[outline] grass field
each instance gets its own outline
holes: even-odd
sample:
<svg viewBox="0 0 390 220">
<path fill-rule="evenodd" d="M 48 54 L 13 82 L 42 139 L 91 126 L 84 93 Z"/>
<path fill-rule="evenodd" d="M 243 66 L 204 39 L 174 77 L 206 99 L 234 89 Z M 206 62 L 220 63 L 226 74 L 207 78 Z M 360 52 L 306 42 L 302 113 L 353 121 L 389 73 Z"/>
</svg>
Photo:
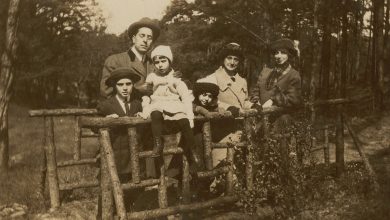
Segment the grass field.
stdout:
<svg viewBox="0 0 390 220">
<path fill-rule="evenodd" d="M 9 173 L 0 173 L 0 205 L 16 203 L 27 205 L 31 213 L 43 212 L 48 205 L 47 194 L 45 199 L 41 198 L 39 191 L 39 185 L 41 178 L 41 171 L 43 155 L 43 146 L 44 142 L 43 137 L 43 118 L 28 117 L 28 108 L 15 105 L 11 105 L 9 111 L 9 128 L 10 150 L 10 168 Z M 63 160 L 72 158 L 73 150 L 73 139 L 74 135 L 73 128 L 73 122 L 71 117 L 64 117 L 60 119 L 54 120 L 55 140 L 57 151 L 57 162 Z M 97 146 L 97 140 L 89 139 L 84 139 L 82 143 L 83 148 L 82 151 L 82 157 L 92 157 L 96 152 Z M 67 174 L 72 173 L 72 177 L 65 175 L 61 175 L 60 181 L 71 181 L 74 176 L 79 177 L 85 175 L 95 176 L 97 173 L 89 172 L 85 172 L 86 168 L 82 170 L 59 172 Z"/>
</svg>

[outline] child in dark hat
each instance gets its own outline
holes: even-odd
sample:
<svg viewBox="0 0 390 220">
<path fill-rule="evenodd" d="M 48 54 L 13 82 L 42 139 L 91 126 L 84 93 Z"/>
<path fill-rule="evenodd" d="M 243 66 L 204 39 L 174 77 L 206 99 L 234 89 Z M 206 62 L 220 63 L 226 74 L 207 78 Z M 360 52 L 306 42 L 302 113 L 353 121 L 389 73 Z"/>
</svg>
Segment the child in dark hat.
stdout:
<svg viewBox="0 0 390 220">
<path fill-rule="evenodd" d="M 212 82 L 208 82 L 207 78 L 202 78 L 204 79 L 200 79 L 194 84 L 193 89 L 194 100 L 193 103 L 193 110 L 195 114 L 199 114 L 208 117 L 210 116 L 210 112 L 215 112 L 222 113 L 227 112 L 219 105 L 223 105 L 224 104 L 218 102 L 219 86 Z"/>
</svg>

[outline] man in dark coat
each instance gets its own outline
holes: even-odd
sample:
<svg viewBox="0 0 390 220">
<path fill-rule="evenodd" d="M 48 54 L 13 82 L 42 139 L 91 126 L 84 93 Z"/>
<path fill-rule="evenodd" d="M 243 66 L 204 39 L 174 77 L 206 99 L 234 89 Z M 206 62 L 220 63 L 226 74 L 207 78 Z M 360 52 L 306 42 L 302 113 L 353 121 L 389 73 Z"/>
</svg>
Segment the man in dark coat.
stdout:
<svg viewBox="0 0 390 220">
<path fill-rule="evenodd" d="M 148 88 L 144 87 L 144 82 L 146 75 L 154 71 L 154 66 L 150 58 L 147 54 L 152 45 L 156 40 L 159 36 L 160 32 L 160 28 L 158 24 L 149 18 L 142 18 L 142 19 L 130 25 L 127 32 L 130 39 L 131 39 L 132 45 L 128 51 L 112 55 L 107 58 L 104 64 L 100 85 L 100 91 L 102 96 L 107 98 L 111 96 L 113 91 L 111 87 L 107 86 L 105 82 L 110 76 L 113 71 L 118 68 L 124 67 L 133 69 L 133 71 L 138 73 L 141 77 L 140 81 L 134 86 L 142 93 L 148 92 Z"/>
</svg>

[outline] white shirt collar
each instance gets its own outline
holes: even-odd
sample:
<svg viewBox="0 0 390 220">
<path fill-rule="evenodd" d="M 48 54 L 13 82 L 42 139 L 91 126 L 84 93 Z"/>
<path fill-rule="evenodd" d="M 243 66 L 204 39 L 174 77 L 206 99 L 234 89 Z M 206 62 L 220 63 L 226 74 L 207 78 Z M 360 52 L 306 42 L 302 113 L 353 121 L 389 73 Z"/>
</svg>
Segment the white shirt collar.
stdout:
<svg viewBox="0 0 390 220">
<path fill-rule="evenodd" d="M 132 46 L 131 49 L 132 52 L 134 53 L 138 60 L 140 60 L 142 63 L 144 55 L 141 55 L 135 48 L 135 46 Z"/>
<path fill-rule="evenodd" d="M 126 112 L 126 110 L 124 100 L 122 99 L 116 94 L 115 96 L 123 110 L 123 112 L 127 113 Z"/>
</svg>

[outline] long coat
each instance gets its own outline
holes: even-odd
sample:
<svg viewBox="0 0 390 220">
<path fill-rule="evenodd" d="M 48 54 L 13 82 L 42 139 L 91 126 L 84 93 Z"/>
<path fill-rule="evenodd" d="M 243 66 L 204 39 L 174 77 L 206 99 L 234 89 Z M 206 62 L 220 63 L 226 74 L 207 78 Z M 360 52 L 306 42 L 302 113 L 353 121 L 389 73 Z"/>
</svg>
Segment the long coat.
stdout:
<svg viewBox="0 0 390 220">
<path fill-rule="evenodd" d="M 241 109 L 247 109 L 251 107 L 252 103 L 249 102 L 248 97 L 248 91 L 246 79 L 245 79 L 238 74 L 234 75 L 234 80 L 227 74 L 223 67 L 219 67 L 214 73 L 210 75 L 205 78 L 207 81 L 212 82 L 218 85 L 219 89 L 218 101 L 221 103 L 221 107 L 226 106 L 226 107 L 233 106 L 237 107 Z"/>
<path fill-rule="evenodd" d="M 295 68 L 290 67 L 290 70 L 286 74 L 279 76 L 279 77 L 273 87 L 267 89 L 267 82 L 273 70 L 274 69 L 268 68 L 264 68 L 261 72 L 258 78 L 256 85 L 250 92 L 251 96 L 251 100 L 259 100 L 261 104 L 264 104 L 267 100 L 272 99 L 274 105 L 281 107 L 289 107 L 287 108 L 295 107 L 302 102 L 301 97 L 301 78 L 299 72 L 294 69 Z"/>
<path fill-rule="evenodd" d="M 148 74 L 154 71 L 154 66 L 151 61 L 150 57 L 146 56 L 145 63 L 142 63 L 130 49 L 126 52 L 110 55 L 106 60 L 103 67 L 102 75 L 100 83 L 100 92 L 103 97 L 108 97 L 112 95 L 113 89 L 105 84 L 105 82 L 110 76 L 112 71 L 118 68 L 122 67 L 126 67 L 131 68 L 137 72 L 142 76 L 143 76 L 139 82 L 135 84 L 135 88 L 137 88 L 141 93 L 145 90 L 142 86 Z"/>
<path fill-rule="evenodd" d="M 128 142 L 127 127 L 125 126 L 121 126 L 110 129 L 110 135 L 112 146 L 114 152 L 114 156 L 117 168 L 119 174 L 128 173 L 130 172 L 130 167 L 129 163 L 130 159 L 130 154 Z M 116 114 L 120 117 L 126 116 L 125 112 L 120 105 L 118 100 L 115 95 L 101 102 L 97 107 L 99 114 L 105 116 L 112 114 Z M 133 100 L 130 104 L 130 112 L 129 116 L 135 116 L 136 113 L 142 111 L 142 106 L 140 100 Z"/>
</svg>

